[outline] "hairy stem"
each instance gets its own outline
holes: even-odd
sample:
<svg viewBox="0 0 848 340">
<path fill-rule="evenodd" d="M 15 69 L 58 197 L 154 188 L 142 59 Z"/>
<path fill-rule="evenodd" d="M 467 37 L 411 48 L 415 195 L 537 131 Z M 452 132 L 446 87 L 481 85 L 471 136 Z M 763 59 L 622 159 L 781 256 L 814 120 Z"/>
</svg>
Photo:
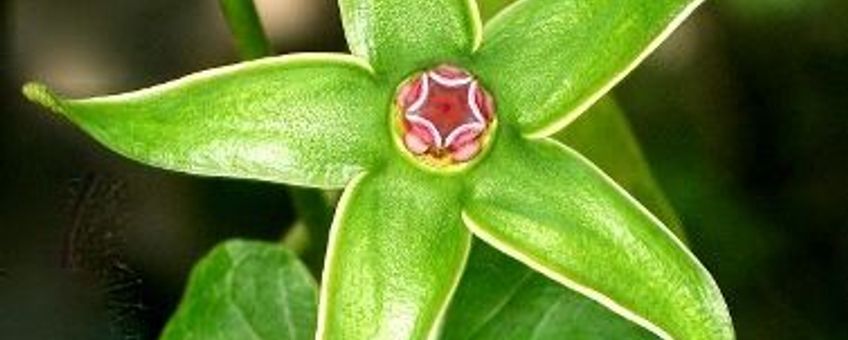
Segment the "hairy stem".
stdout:
<svg viewBox="0 0 848 340">
<path fill-rule="evenodd" d="M 220 6 L 229 26 L 236 43 L 238 51 L 242 59 L 247 60 L 255 59 L 270 55 L 271 53 L 270 45 L 262 27 L 254 4 L 253 0 L 219 0 Z"/>
</svg>

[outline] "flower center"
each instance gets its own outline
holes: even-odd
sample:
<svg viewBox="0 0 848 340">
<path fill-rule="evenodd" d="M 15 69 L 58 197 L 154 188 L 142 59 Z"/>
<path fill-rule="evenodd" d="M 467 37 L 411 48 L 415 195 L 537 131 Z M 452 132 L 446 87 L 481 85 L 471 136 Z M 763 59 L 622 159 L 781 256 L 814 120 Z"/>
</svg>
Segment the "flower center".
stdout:
<svg viewBox="0 0 848 340">
<path fill-rule="evenodd" d="M 400 87 L 397 97 L 397 105 L 402 123 L 402 139 L 406 149 L 414 155 L 428 158 L 439 163 L 455 164 L 467 162 L 479 154 L 487 136 L 487 131 L 494 121 L 494 107 L 492 97 L 469 72 L 450 65 L 442 65 L 433 69 L 416 75 L 408 80 Z"/>
</svg>

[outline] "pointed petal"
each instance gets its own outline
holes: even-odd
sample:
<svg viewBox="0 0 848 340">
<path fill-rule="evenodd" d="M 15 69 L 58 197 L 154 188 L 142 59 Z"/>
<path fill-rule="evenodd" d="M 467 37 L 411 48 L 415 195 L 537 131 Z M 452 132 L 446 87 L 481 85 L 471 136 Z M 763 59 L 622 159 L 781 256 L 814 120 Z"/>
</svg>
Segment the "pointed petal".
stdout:
<svg viewBox="0 0 848 340">
<path fill-rule="evenodd" d="M 317 339 L 419 339 L 437 334 L 440 322 L 459 279 L 469 251 L 471 236 L 460 220 L 458 185 L 454 181 L 426 175 L 416 169 L 399 169 L 400 165 L 392 165 L 393 169 L 387 169 L 381 173 L 369 174 L 348 188 L 341 200 L 331 234 L 322 286 Z"/>
<path fill-rule="evenodd" d="M 544 137 L 554 133 L 575 119 L 605 94 L 665 40 L 703 0 L 525 0 L 519 1 L 502 11 L 486 25 L 482 44 L 475 56 L 473 70 L 496 96 L 500 115 L 519 124 L 523 134 L 534 137 Z"/>
<path fill-rule="evenodd" d="M 665 226 L 592 164 L 575 152 L 551 140 L 533 142 L 502 135 L 487 163 L 483 164 L 473 180 L 474 186 L 463 215 L 466 224 L 475 234 L 491 245 L 560 283 L 600 303 L 615 312 L 664 338 L 699 339 L 733 339 L 733 331 L 725 303 L 713 279 L 693 255 Z"/>
<path fill-rule="evenodd" d="M 346 35 L 350 49 L 355 55 L 366 58 L 378 73 L 386 76 L 389 81 L 393 82 L 417 69 L 432 66 L 438 63 L 466 58 L 479 43 L 481 27 L 476 5 L 471 0 L 338 0 Z"/>
<path fill-rule="evenodd" d="M 107 147 L 129 158 L 151 165 L 167 169 L 201 175 L 258 179 L 307 186 L 334 188 L 342 187 L 358 173 L 380 161 L 387 139 L 385 119 L 386 93 L 377 86 L 369 69 L 355 57 L 324 54 L 304 54 L 258 60 L 201 72 L 169 83 L 126 94 L 80 100 L 68 100 L 55 96 L 42 85 L 32 84 L 25 86 L 24 92 L 30 99 L 64 115 Z"/>
<path fill-rule="evenodd" d="M 607 96 L 596 104 L 576 121 L 552 137 L 574 149 L 593 162 L 662 221 L 676 236 L 685 242 L 685 231 L 679 218 L 652 173 L 652 169 L 644 155 L 627 117 L 612 96 Z"/>
</svg>

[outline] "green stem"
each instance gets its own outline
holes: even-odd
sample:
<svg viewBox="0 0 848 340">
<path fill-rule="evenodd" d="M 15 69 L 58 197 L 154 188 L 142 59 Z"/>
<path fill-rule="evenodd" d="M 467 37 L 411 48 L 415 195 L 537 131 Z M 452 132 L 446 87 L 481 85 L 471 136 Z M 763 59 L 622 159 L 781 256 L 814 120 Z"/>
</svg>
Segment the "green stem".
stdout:
<svg viewBox="0 0 848 340">
<path fill-rule="evenodd" d="M 324 193 L 318 190 L 294 187 L 289 187 L 289 193 L 293 204 L 301 223 L 306 227 L 308 236 L 307 246 L 303 250 L 300 255 L 306 265 L 315 274 L 320 274 L 323 266 L 323 262 L 327 246 L 330 226 L 332 222 L 332 216 L 333 212 L 328 205 Z"/>
<path fill-rule="evenodd" d="M 298 217 L 308 233 L 307 243 L 302 249 L 301 256 L 308 267 L 316 277 L 320 277 L 329 230 L 332 220 L 332 211 L 323 192 L 319 190 L 294 187 L 287 187 L 288 191 Z M 231 31 L 242 59 L 249 60 L 264 57 L 271 54 L 270 45 L 259 19 L 253 0 L 219 0 L 220 5 Z"/>
<path fill-rule="evenodd" d="M 238 51 L 242 59 L 247 60 L 255 59 L 270 55 L 271 53 L 270 45 L 262 27 L 254 4 L 253 0 L 219 0 L 220 7 L 227 21 L 236 43 Z"/>
</svg>

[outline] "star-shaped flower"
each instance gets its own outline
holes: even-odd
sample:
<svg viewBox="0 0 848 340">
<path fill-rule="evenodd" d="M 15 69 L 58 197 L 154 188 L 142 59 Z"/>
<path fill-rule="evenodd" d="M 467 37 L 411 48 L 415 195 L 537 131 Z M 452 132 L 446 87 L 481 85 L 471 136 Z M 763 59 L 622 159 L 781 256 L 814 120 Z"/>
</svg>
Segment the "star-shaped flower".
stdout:
<svg viewBox="0 0 848 340">
<path fill-rule="evenodd" d="M 137 92 L 83 100 L 65 100 L 34 84 L 25 86 L 26 96 L 64 115 L 108 147 L 132 159 L 163 168 L 202 175 L 248 178 L 319 188 L 345 188 L 334 218 L 322 281 L 317 339 L 390 339 L 423 338 L 438 335 L 441 318 L 460 279 L 473 240 L 486 243 L 662 337 L 688 339 L 732 339 L 732 325 L 720 292 L 705 268 L 663 224 L 583 156 L 546 137 L 567 125 L 608 91 L 662 41 L 699 4 L 699 0 L 519 0 L 482 29 L 474 3 L 466 0 L 339 0 L 350 54 L 297 54 L 259 60 L 211 70 Z"/>
<path fill-rule="evenodd" d="M 429 154 L 436 158 L 448 158 L 447 162 L 465 162 L 474 157 L 480 150 L 480 135 L 485 133 L 492 120 L 492 98 L 469 73 L 455 67 L 443 65 L 433 70 L 420 74 L 403 86 L 397 98 L 398 108 L 403 115 L 404 131 L 403 139 L 408 150 L 417 155 Z"/>
</svg>

